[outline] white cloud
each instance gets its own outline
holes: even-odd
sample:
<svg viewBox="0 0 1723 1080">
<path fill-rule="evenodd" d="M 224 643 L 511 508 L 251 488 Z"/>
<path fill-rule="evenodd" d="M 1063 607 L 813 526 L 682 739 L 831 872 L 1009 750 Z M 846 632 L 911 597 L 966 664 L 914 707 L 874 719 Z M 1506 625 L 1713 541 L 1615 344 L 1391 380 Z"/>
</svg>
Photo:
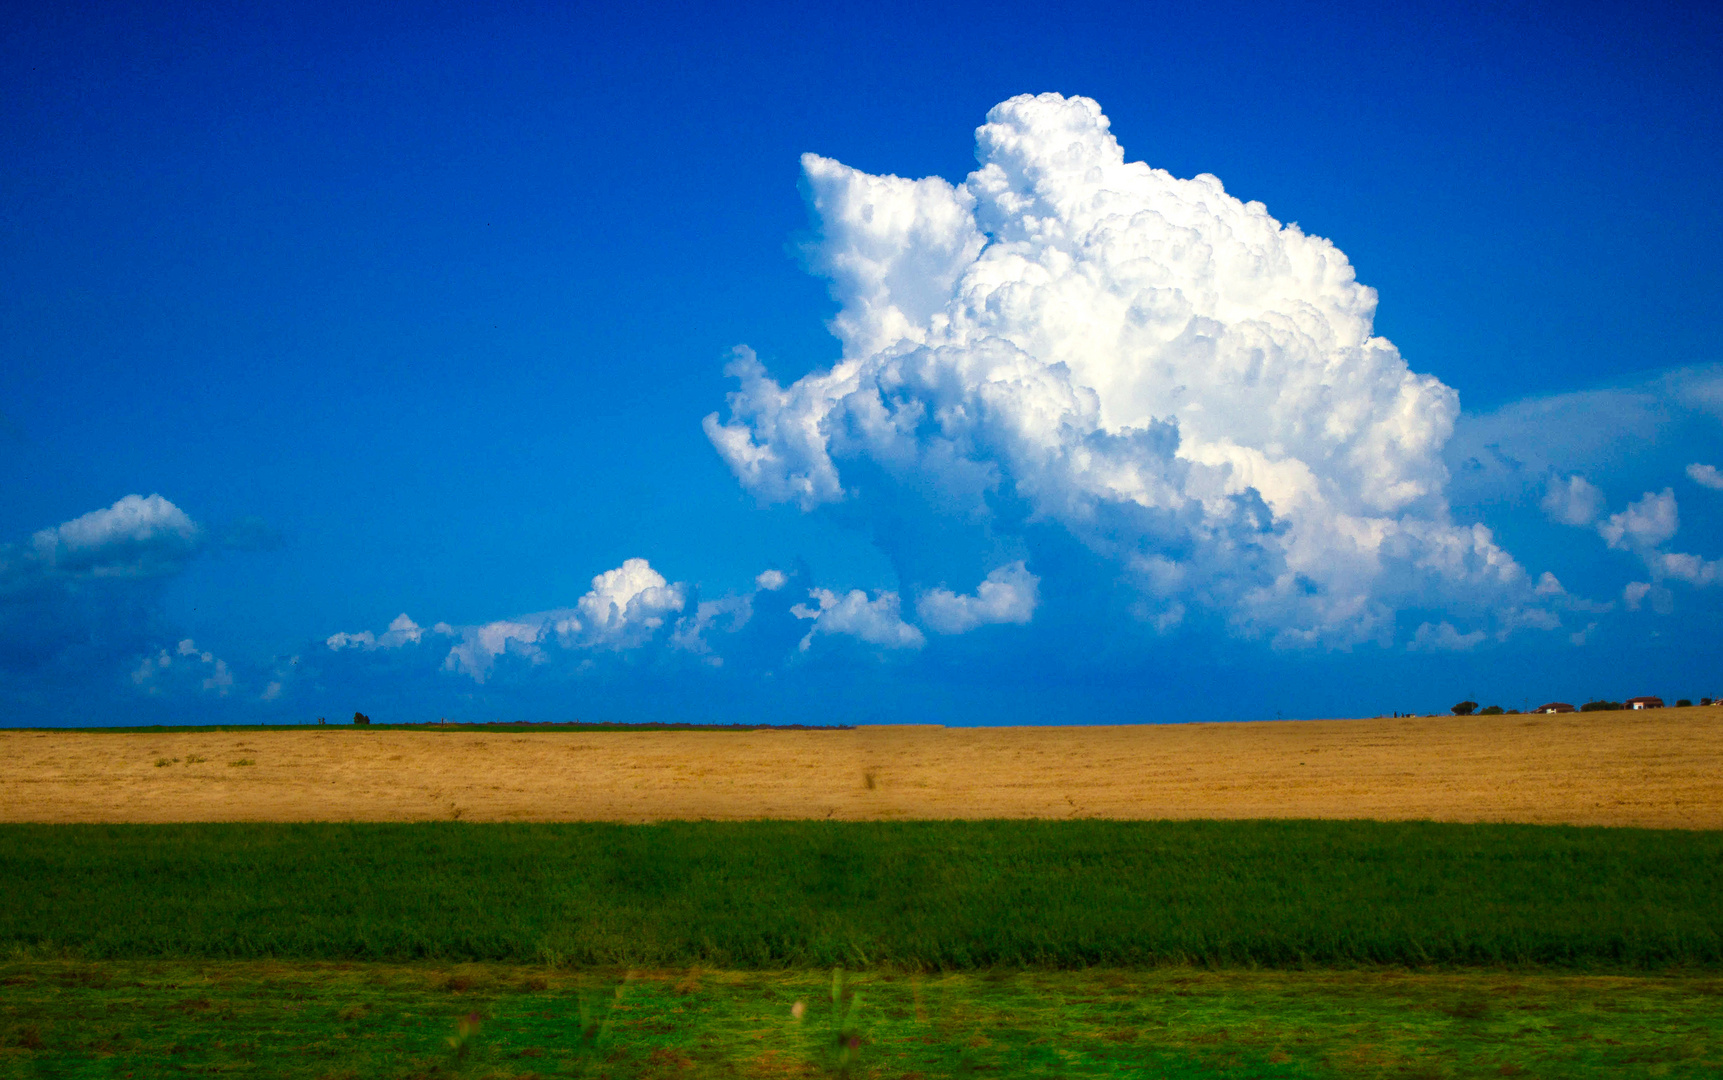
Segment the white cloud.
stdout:
<svg viewBox="0 0 1723 1080">
<path fill-rule="evenodd" d="M 214 656 L 210 651 L 199 649 L 192 638 L 180 640 L 173 650 L 161 649 L 153 656 L 143 658 L 132 671 L 132 683 L 151 696 L 159 696 L 175 686 L 185 689 L 194 686 L 199 690 L 225 698 L 235 684 L 234 676 L 225 661 Z"/>
<path fill-rule="evenodd" d="M 39 531 L 31 539 L 31 548 L 46 566 L 63 573 L 129 577 L 150 576 L 175 572 L 196 549 L 202 531 L 183 511 L 160 495 L 127 495 L 107 509 L 93 511 L 53 528 Z"/>
<path fill-rule="evenodd" d="M 707 657 L 709 663 L 718 666 L 722 664 L 722 659 L 713 654 L 711 645 L 706 635 L 714 629 L 734 634 L 748 624 L 753 615 L 752 596 L 743 594 L 698 602 L 693 613 L 678 620 L 670 639 L 675 647 Z"/>
<path fill-rule="evenodd" d="M 1692 463 L 1687 466 L 1685 472 L 1690 479 L 1709 489 L 1723 491 L 1723 474 L 1715 466 L 1699 463 Z"/>
<path fill-rule="evenodd" d="M 630 558 L 619 567 L 592 578 L 592 589 L 576 603 L 577 615 L 558 621 L 558 634 L 579 639 L 584 643 L 617 648 L 634 647 L 662 627 L 669 616 L 682 610 L 686 602 L 686 587 L 680 583 L 671 584 L 642 558 Z"/>
<path fill-rule="evenodd" d="M 1439 624 L 1423 623 L 1419 625 L 1408 648 L 1413 651 L 1470 651 L 1486 638 L 1485 631 L 1477 630 L 1462 635 L 1450 622 L 1444 621 Z"/>
<path fill-rule="evenodd" d="M 1611 548 L 1639 550 L 1643 551 L 1657 548 L 1673 538 L 1679 527 L 1677 504 L 1671 489 L 1667 488 L 1660 493 L 1647 492 L 1641 499 L 1632 503 L 1622 512 L 1611 516 L 1598 526 L 1598 531 Z"/>
<path fill-rule="evenodd" d="M 1551 483 L 1541 505 L 1550 518 L 1560 523 L 1575 526 L 1586 526 L 1595 521 L 1604 506 L 1603 492 L 1577 473 L 1563 481 L 1557 480 Z"/>
<path fill-rule="evenodd" d="M 798 645 L 801 651 L 808 651 L 816 635 L 847 635 L 887 649 L 920 648 L 925 642 L 920 631 L 902 620 L 900 598 L 896 592 L 880 591 L 871 599 L 862 590 L 854 590 L 842 595 L 817 587 L 808 593 L 817 606 L 798 604 L 791 611 L 797 618 L 813 620 L 813 625 Z"/>
<path fill-rule="evenodd" d="M 917 613 L 921 621 L 931 629 L 942 634 L 961 634 L 982 625 L 1009 623 L 1025 624 L 1030 621 L 1038 602 L 1039 578 L 1027 570 L 1024 562 L 1020 560 L 990 572 L 973 595 L 960 595 L 943 588 L 933 590 L 923 595 L 917 603 Z"/>
<path fill-rule="evenodd" d="M 498 657 L 510 652 L 535 664 L 544 663 L 545 656 L 537 644 L 546 632 L 545 617 L 541 616 L 538 621 L 501 620 L 477 626 L 462 628 L 460 634 L 462 640 L 451 648 L 444 661 L 444 669 L 466 674 L 479 684 L 485 683 Z"/>
<path fill-rule="evenodd" d="M 421 639 L 423 630 L 404 612 L 391 622 L 387 631 L 378 642 L 384 647 L 396 647 L 410 643 L 417 644 Z"/>
<path fill-rule="evenodd" d="M 36 531 L 27 544 L 0 545 L 0 596 L 24 592 L 61 581 L 83 578 L 130 579 L 161 577 L 178 572 L 201 545 L 203 530 L 179 508 L 159 495 L 141 496 L 133 494 L 121 498 L 109 508 L 93 511 L 54 527 Z"/>
<path fill-rule="evenodd" d="M 339 651 L 346 648 L 354 648 L 368 651 L 377 648 L 377 638 L 371 631 L 361 631 L 356 633 L 336 632 L 325 639 L 326 646 L 333 651 Z"/>
<path fill-rule="evenodd" d="M 1630 580 L 1625 589 L 1621 589 L 1621 599 L 1627 602 L 1627 611 L 1639 611 L 1640 605 L 1644 605 L 1647 595 L 1651 600 L 1651 610 L 1667 614 L 1673 601 L 1668 590 L 1647 580 Z"/>
<path fill-rule="evenodd" d="M 1455 471 L 1453 489 L 1462 498 L 1485 501 L 1513 495 L 1544 483 L 1551 473 L 1585 472 L 1606 476 L 1628 460 L 1641 460 L 1652 451 L 1690 455 L 1694 441 L 1716 440 L 1716 422 L 1723 419 L 1723 364 L 1673 369 L 1637 383 L 1522 399 L 1485 414 L 1468 414 L 1460 418 L 1446 454 Z"/>
<path fill-rule="evenodd" d="M 708 666 L 719 667 L 725 662 L 714 650 L 708 635 L 712 633 L 735 634 L 749 625 L 755 617 L 755 600 L 762 595 L 781 591 L 791 580 L 791 576 L 777 569 L 768 569 L 755 576 L 753 592 L 699 601 L 692 612 L 678 620 L 670 637 L 671 646 L 699 655 Z M 775 613 L 781 618 L 785 609 L 775 606 Z"/>
<path fill-rule="evenodd" d="M 688 586 L 669 582 L 642 558 L 630 558 L 620 566 L 592 577 L 590 590 L 571 607 L 531 613 L 475 625 L 457 626 L 439 620 L 428 632 L 405 613 L 396 617 L 381 636 L 369 631 L 332 633 L 323 643 L 331 652 L 397 650 L 425 643 L 427 634 L 457 639 L 443 659 L 442 669 L 467 675 L 481 684 L 488 679 L 499 656 L 515 655 L 534 665 L 548 662 L 547 646 L 554 643 L 565 649 L 622 651 L 638 648 L 655 638 L 674 615 L 686 607 Z M 682 638 L 685 646 L 698 638 L 698 633 L 720 613 L 709 609 L 705 621 Z"/>
<path fill-rule="evenodd" d="M 1696 555 L 1661 550 L 1679 531 L 1679 508 L 1671 487 L 1659 492 L 1648 492 L 1621 511 L 1595 523 L 1596 530 L 1611 549 L 1631 551 L 1641 558 L 1654 579 L 1652 583 L 1629 583 L 1623 595 L 1630 610 L 1636 610 L 1658 582 L 1670 578 L 1701 587 L 1723 582 L 1723 562 L 1706 560 Z M 1542 505 L 1552 518 L 1570 525 L 1592 525 L 1602 508 L 1602 493 L 1576 474 L 1552 486 Z M 1687 475 L 1709 487 L 1708 477 L 1717 474 L 1710 466 L 1688 465 Z M 1659 588 L 1653 606 L 1660 611 L 1671 609 L 1673 600 L 1667 590 Z M 1535 591 L 1544 596 L 1547 583 L 1556 580 L 1546 573 Z M 1558 582 L 1553 595 L 1561 592 Z"/>
<path fill-rule="evenodd" d="M 202 688 L 207 691 L 216 690 L 220 695 L 225 696 L 233 685 L 234 680 L 224 661 L 217 659 L 214 663 L 214 668 L 202 682 Z"/>
<path fill-rule="evenodd" d="M 1559 596 L 1566 595 L 1566 590 L 1552 573 L 1546 571 L 1539 578 L 1534 591 L 1535 595 L 1542 597 Z"/>
<path fill-rule="evenodd" d="M 1664 576 L 1674 578 L 1696 586 L 1709 586 L 1723 581 L 1723 560 L 1705 560 L 1695 555 L 1680 553 L 1661 553 L 1654 559 L 1654 565 Z"/>
<path fill-rule="evenodd" d="M 1515 630 L 1525 628 L 1544 630 L 1556 630 L 1562 626 L 1560 617 L 1545 608 L 1530 607 L 1512 609 L 1500 614 L 1498 628 L 1495 636 L 1500 640 L 1505 640 Z"/>
<path fill-rule="evenodd" d="M 1656 390 L 1683 407 L 1723 422 L 1723 363 L 1678 369 L 1660 378 Z"/>
<path fill-rule="evenodd" d="M 38 530 L 22 543 L 0 544 L 0 671 L 50 673 L 89 686 L 96 664 L 126 665 L 158 640 L 164 580 L 180 571 L 204 546 L 204 530 L 177 506 L 159 495 L 133 495 L 58 525 Z M 225 675 L 211 686 L 222 686 Z"/>
<path fill-rule="evenodd" d="M 157 673 L 157 669 L 171 667 L 173 659 L 164 648 L 157 656 L 144 658 L 133 672 L 131 677 L 135 685 L 145 686 L 151 682 Z"/>
<path fill-rule="evenodd" d="M 1723 562 L 1704 559 L 1696 555 L 1658 550 L 1676 535 L 1679 528 L 1678 508 L 1671 488 L 1659 493 L 1648 493 L 1599 526 L 1599 532 L 1611 547 L 1633 550 L 1642 557 L 1656 582 L 1672 578 L 1700 588 L 1723 582 Z M 1629 609 L 1637 609 L 1647 592 L 1651 592 L 1655 610 L 1666 614 L 1673 606 L 1673 598 L 1667 589 L 1644 583 L 1629 583 L 1625 596 Z"/>
<path fill-rule="evenodd" d="M 419 644 L 425 631 L 406 614 L 402 613 L 393 620 L 386 631 L 380 636 L 368 631 L 353 633 L 339 632 L 328 637 L 325 641 L 326 646 L 335 652 L 349 647 L 368 651 L 376 649 L 398 649 L 410 644 Z M 453 629 L 440 622 L 433 632 L 453 635 Z"/>
<path fill-rule="evenodd" d="M 1190 602 L 1223 611 L 1240 632 L 1273 634 L 1278 644 L 1340 644 L 1391 637 L 1395 606 L 1443 600 L 1506 610 L 1532 583 L 1482 526 L 1456 526 L 1448 518 L 1442 450 L 1459 411 L 1455 391 L 1410 367 L 1371 327 L 1377 299 L 1335 246 L 1228 194 L 1212 175 L 1183 180 L 1125 158 L 1096 102 L 1048 94 L 999 104 L 977 134 L 979 167 L 963 184 L 870 175 L 813 154 L 802 160 L 821 239 L 809 249 L 810 265 L 830 278 L 840 310 L 830 326 L 844 347 L 841 363 L 781 387 L 746 347 L 735 351 L 729 422 L 708 415 L 704 429 L 742 484 L 762 500 L 812 508 L 849 499 L 865 511 L 878 492 L 844 477 L 880 474 L 948 518 L 988 519 L 999 500 L 1020 502 L 1030 519 L 1055 523 L 1128 571 L 1145 550 L 1174 563 L 1181 586 L 1173 596 L 1140 582 L 1163 614 Z"/>
</svg>

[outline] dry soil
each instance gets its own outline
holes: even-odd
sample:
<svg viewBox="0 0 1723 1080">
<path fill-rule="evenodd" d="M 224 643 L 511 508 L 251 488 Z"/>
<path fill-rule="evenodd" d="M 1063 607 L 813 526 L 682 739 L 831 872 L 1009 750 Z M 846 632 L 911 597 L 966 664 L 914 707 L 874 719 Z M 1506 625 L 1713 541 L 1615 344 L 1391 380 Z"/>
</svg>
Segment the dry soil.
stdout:
<svg viewBox="0 0 1723 1080">
<path fill-rule="evenodd" d="M 58 822 L 519 820 L 528 821 L 791 818 L 880 819 L 1024 817 L 1187 818 L 1378 818 L 1723 828 L 1723 707 L 1600 714 L 1186 724 L 1073 728 L 884 727 L 847 731 L 688 732 L 317 730 L 154 733 L 0 731 L 0 822 Z"/>
</svg>

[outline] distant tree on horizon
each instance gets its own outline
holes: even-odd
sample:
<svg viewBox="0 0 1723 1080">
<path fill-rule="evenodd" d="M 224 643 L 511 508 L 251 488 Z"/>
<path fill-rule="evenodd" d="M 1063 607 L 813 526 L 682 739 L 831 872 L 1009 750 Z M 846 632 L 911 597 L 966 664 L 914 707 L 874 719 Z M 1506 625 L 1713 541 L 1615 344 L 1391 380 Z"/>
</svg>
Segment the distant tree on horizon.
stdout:
<svg viewBox="0 0 1723 1080">
<path fill-rule="evenodd" d="M 1478 702 L 1467 700 L 1451 706 L 1451 712 L 1457 716 L 1470 716 L 1478 707 Z"/>
</svg>

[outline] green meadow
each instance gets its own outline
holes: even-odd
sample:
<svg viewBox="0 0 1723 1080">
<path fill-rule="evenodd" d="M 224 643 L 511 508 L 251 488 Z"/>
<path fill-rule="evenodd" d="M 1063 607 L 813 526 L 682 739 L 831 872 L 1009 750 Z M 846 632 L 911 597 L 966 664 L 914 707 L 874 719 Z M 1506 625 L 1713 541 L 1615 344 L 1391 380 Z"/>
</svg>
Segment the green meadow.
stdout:
<svg viewBox="0 0 1723 1080">
<path fill-rule="evenodd" d="M 1723 1071 L 1723 981 L 1711 976 L 1579 976 L 1532 972 L 1276 971 L 1159 969 L 1001 970 L 956 973 L 704 970 L 553 970 L 515 965 L 326 964 L 272 961 L 0 962 L 0 1077 L 141 1077 L 209 1075 L 337 1080 L 378 1077 L 883 1077 L 1131 1077 L 1278 1080 L 1371 1077 L 1711 1078 Z"/>
<path fill-rule="evenodd" d="M 1050 968 L 1179 964 L 1218 967 L 1537 965 L 1582 971 L 1717 966 L 1723 959 L 1723 833 L 1414 823 L 1019 821 L 1013 822 L 681 822 L 642 826 L 599 824 L 235 824 L 156 826 L 10 826 L 0 829 L 0 949 L 26 957 L 451 961 L 748 968 L 892 967 L 944 971 L 1008 966 Z"/>
<path fill-rule="evenodd" d="M 1723 1075 L 1723 834 L 1696 832 L 1432 823 L 999 821 L 596 824 L 264 824 L 0 827 L 0 1076 L 639 1076 L 1690 1077 Z"/>
</svg>

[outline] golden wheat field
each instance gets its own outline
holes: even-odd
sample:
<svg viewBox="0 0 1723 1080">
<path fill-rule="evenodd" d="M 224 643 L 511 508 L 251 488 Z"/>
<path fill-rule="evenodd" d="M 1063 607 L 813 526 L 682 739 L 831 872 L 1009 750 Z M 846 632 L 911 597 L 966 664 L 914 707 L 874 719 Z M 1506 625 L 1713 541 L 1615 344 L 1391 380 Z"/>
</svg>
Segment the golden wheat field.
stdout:
<svg viewBox="0 0 1723 1080">
<path fill-rule="evenodd" d="M 147 733 L 16 730 L 0 732 L 0 822 L 58 822 L 526 820 L 530 821 L 791 818 L 1359 818 L 1590 824 L 1712 829 L 1723 827 L 1723 707 L 1566 715 L 1014 728 L 878 727 L 847 731 L 538 731 L 317 729 Z"/>
</svg>

